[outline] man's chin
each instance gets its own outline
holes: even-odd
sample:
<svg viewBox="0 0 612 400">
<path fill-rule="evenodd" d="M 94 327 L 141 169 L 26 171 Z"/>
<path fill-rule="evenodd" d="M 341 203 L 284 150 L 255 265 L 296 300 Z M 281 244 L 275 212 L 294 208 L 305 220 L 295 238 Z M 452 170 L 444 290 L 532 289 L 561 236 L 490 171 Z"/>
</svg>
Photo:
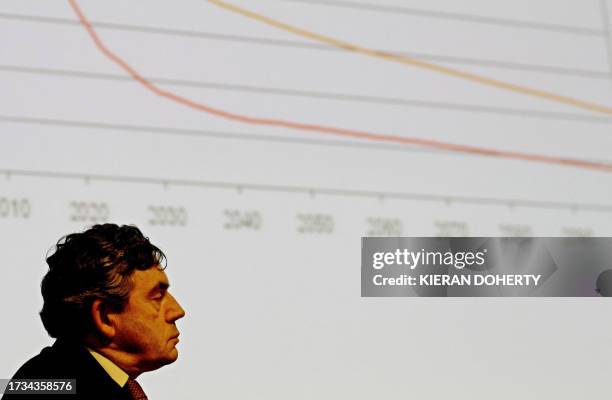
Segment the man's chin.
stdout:
<svg viewBox="0 0 612 400">
<path fill-rule="evenodd" d="M 165 360 L 166 360 L 165 364 L 169 364 L 175 362 L 178 358 L 178 350 L 174 347 L 170 352 L 166 358 Z"/>
</svg>

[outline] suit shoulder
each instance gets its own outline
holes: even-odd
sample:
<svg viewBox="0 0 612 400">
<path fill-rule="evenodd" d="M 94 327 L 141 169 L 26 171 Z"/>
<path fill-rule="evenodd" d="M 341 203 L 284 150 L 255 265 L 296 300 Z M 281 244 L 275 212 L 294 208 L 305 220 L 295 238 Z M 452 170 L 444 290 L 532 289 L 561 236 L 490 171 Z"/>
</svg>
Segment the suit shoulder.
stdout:
<svg viewBox="0 0 612 400">
<path fill-rule="evenodd" d="M 49 366 L 53 364 L 52 356 L 51 351 L 51 347 L 45 347 L 39 354 L 31 358 L 22 365 L 16 372 L 13 377 L 13 379 L 17 379 L 40 378 L 48 372 Z"/>
<path fill-rule="evenodd" d="M 39 354 L 26 361 L 17 371 L 14 375 L 13 379 L 29 379 L 50 378 L 60 378 L 73 373 L 74 365 L 71 365 L 71 359 L 64 354 L 58 353 L 56 346 L 43 348 Z"/>
<path fill-rule="evenodd" d="M 44 348 L 41 352 L 24 363 L 15 374 L 13 379 L 75 379 L 77 395 L 70 395 L 70 399 L 77 400 L 118 399 L 126 399 L 130 396 L 115 382 L 82 344 L 58 340 L 53 346 Z M 17 398 L 6 395 L 1 400 Z M 41 395 L 40 400 L 47 398 Z M 49 398 L 56 398 L 53 394 Z M 26 398 L 21 396 L 18 400 Z"/>
</svg>

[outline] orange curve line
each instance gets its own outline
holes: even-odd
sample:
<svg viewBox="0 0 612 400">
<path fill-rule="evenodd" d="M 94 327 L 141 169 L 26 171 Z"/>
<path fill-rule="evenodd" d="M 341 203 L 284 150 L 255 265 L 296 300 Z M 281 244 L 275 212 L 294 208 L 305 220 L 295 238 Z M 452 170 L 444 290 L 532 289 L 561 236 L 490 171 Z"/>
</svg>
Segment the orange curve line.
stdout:
<svg viewBox="0 0 612 400">
<path fill-rule="evenodd" d="M 221 0 L 207 0 L 213 4 L 232 12 L 294 34 L 303 37 L 346 50 L 365 55 L 436 72 L 448 76 L 529 96 L 543 99 L 590 111 L 612 115 L 612 106 L 582 100 L 538 89 L 490 78 L 464 71 L 447 67 L 398 54 L 368 48 L 300 28 L 225 2 Z"/>
<path fill-rule="evenodd" d="M 603 163 L 577 159 L 561 158 L 551 156 L 507 151 L 444 142 L 428 139 L 376 133 L 335 127 L 273 119 L 254 117 L 232 113 L 203 104 L 164 90 L 151 83 L 125 61 L 107 48 L 81 10 L 76 0 L 68 0 L 69 3 L 82 25 L 86 30 L 98 49 L 108 58 L 126 72 L 135 80 L 151 92 L 157 95 L 199 111 L 230 120 L 255 125 L 262 125 L 280 127 L 296 130 L 307 131 L 346 137 L 384 142 L 419 145 L 425 147 L 461 153 L 466 153 L 494 157 L 524 160 L 559 165 L 564 165 L 608 172 L 612 172 L 612 164 Z"/>
</svg>

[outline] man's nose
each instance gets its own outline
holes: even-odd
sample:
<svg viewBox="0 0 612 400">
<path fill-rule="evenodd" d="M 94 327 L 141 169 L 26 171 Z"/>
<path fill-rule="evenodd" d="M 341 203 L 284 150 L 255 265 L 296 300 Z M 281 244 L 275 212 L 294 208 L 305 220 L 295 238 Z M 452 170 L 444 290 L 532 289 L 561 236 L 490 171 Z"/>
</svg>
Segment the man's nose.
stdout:
<svg viewBox="0 0 612 400">
<path fill-rule="evenodd" d="M 174 297 L 169 293 L 166 294 L 169 296 L 170 303 L 166 313 L 166 320 L 169 322 L 173 322 L 185 316 L 185 311 Z"/>
</svg>

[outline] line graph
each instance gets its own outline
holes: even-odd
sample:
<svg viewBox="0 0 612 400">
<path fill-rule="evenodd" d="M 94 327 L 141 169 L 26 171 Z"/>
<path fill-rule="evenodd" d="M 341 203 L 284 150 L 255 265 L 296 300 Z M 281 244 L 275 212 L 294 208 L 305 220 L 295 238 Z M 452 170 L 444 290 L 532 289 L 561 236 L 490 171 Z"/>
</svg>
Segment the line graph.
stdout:
<svg viewBox="0 0 612 400">
<path fill-rule="evenodd" d="M 297 27 L 231 4 L 220 0 L 207 0 L 211 3 L 235 13 L 297 35 L 351 51 L 357 53 L 427 70 L 479 84 L 494 87 L 508 91 L 551 101 L 590 111 L 612 115 L 612 106 L 586 101 L 538 89 L 511 83 L 436 64 L 423 61 L 418 59 L 383 51 L 368 48 Z"/>
<path fill-rule="evenodd" d="M 154 26 L 148 26 L 129 24 L 120 24 L 94 20 L 90 20 L 90 24 L 99 30 L 118 30 L 128 32 L 141 32 L 162 35 L 168 35 L 189 38 L 196 38 L 239 43 L 249 43 L 272 46 L 303 49 L 302 48 L 324 51 L 345 51 L 344 49 L 310 41 L 304 41 L 273 39 L 254 35 L 226 34 L 201 30 L 176 29 Z M 498 69 L 507 70 L 529 71 L 606 80 L 610 79 L 607 69 L 572 68 L 554 65 L 546 65 L 522 62 L 514 62 L 496 59 L 480 58 L 465 56 L 453 56 L 441 53 L 429 53 L 398 50 L 387 50 L 394 54 L 400 54 L 423 60 L 429 60 L 435 62 L 445 62 L 462 65 L 489 67 Z M 37 22 L 61 25 L 75 25 L 80 27 L 80 22 L 73 19 L 41 16 L 37 15 L 22 15 L 6 13 L 0 13 L 0 19 Z"/>
<path fill-rule="evenodd" d="M 546 155 L 501 150 L 446 142 L 435 140 L 379 133 L 277 119 L 256 117 L 231 112 L 198 102 L 160 88 L 145 78 L 122 58 L 110 50 L 106 46 L 82 11 L 76 0 L 68 0 L 72 9 L 100 52 L 118 66 L 149 91 L 156 95 L 199 111 L 230 120 L 248 124 L 281 127 L 290 129 L 373 141 L 417 145 L 442 150 L 480 155 L 485 156 L 538 162 L 557 165 L 562 165 L 606 172 L 612 172 L 612 164 L 603 163 L 571 158 L 564 158 Z M 238 8 L 230 8 L 234 11 L 269 21 L 274 21 Z M 222 2 L 209 0 L 225 7 L 234 7 Z M 398 56 L 388 55 L 394 59 Z M 387 53 L 382 53 L 385 58 Z"/>
<path fill-rule="evenodd" d="M 555 120 L 582 121 L 601 124 L 612 124 L 612 117 L 597 115 L 588 115 L 577 113 L 542 111 L 524 108 L 497 107 L 485 105 L 454 103 L 393 97 L 369 96 L 353 93 L 345 93 L 290 89 L 250 85 L 240 85 L 217 82 L 192 81 L 181 79 L 170 79 L 151 76 L 147 76 L 148 81 L 159 84 L 192 88 L 208 88 L 247 93 L 260 93 L 270 95 L 301 97 L 317 99 L 324 99 L 360 103 L 395 105 L 410 107 L 429 108 L 477 113 L 538 118 Z M 132 77 L 121 74 L 105 74 L 85 71 L 71 70 L 61 70 L 49 68 L 35 68 L 20 66 L 0 65 L 0 71 L 19 72 L 17 73 L 56 76 L 61 76 L 110 81 L 118 81 L 133 82 Z"/>
<path fill-rule="evenodd" d="M 418 147 L 397 146 L 392 144 L 378 143 L 368 143 L 352 141 L 334 140 L 313 138 L 285 137 L 273 135 L 249 134 L 227 131 L 214 131 L 163 127 L 147 125 L 135 125 L 115 124 L 78 120 L 62 120 L 0 115 L 0 122 L 8 122 L 22 124 L 39 125 L 45 127 L 57 126 L 66 127 L 74 127 L 104 130 L 116 130 L 130 132 L 141 132 L 171 135 L 176 135 L 202 137 L 210 137 L 218 139 L 253 141 L 261 141 L 281 143 L 288 143 L 302 145 L 312 145 L 332 147 L 357 148 L 372 150 L 381 150 L 399 152 L 434 152 L 450 154 L 457 156 L 465 156 L 465 153 L 448 153 L 443 151 Z M 601 162 L 609 162 L 609 160 L 591 160 Z"/>
</svg>

